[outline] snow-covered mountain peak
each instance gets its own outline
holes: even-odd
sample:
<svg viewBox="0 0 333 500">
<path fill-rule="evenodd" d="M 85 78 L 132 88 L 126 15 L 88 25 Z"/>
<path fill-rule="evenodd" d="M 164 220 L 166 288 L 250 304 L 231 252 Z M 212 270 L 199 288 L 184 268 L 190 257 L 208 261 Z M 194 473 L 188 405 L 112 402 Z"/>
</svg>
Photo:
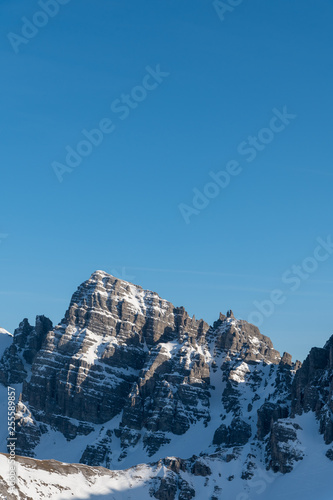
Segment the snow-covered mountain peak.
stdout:
<svg viewBox="0 0 333 500">
<path fill-rule="evenodd" d="M 5 350 L 12 344 L 13 336 L 13 335 L 3 328 L 0 328 L 0 360 Z"/>
<path fill-rule="evenodd" d="M 328 447 L 333 441 L 332 394 L 333 336 L 323 348 L 313 348 L 303 366 L 292 363 L 289 353 L 281 355 L 275 350 L 270 339 L 261 333 L 257 327 L 234 317 L 231 309 L 211 326 L 188 315 L 184 307 L 176 307 L 155 293 L 101 271 L 95 271 L 74 293 L 63 321 L 54 328 L 48 318 L 37 316 L 35 328 L 25 319 L 12 336 L 5 334 L 0 337 L 13 341 L 0 360 L 0 382 L 4 385 L 16 384 L 22 394 L 17 409 L 17 453 L 43 459 L 49 458 L 115 469 L 122 469 L 154 461 L 153 465 L 141 466 L 154 470 L 149 488 L 155 498 L 164 498 L 172 486 L 180 494 L 169 498 L 190 499 L 198 489 L 195 477 L 205 477 L 203 488 L 207 486 L 209 478 L 225 477 L 221 483 L 224 492 L 237 474 L 237 481 L 251 481 L 260 467 L 282 473 L 290 472 L 305 455 L 301 425 L 303 412 L 314 411 L 324 438 L 322 454 L 327 461 L 333 453 Z M 214 484 L 211 497 L 200 490 L 198 498 L 219 498 Z"/>
<path fill-rule="evenodd" d="M 8 335 L 12 337 L 13 335 L 5 329 L 0 327 L 0 335 Z"/>
</svg>

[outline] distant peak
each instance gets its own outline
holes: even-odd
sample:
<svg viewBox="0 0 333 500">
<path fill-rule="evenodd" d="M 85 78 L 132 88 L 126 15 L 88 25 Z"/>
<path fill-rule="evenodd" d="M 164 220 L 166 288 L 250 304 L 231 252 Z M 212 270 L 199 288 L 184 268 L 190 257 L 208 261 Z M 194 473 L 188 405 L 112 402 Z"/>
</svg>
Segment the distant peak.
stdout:
<svg viewBox="0 0 333 500">
<path fill-rule="evenodd" d="M 5 329 L 0 327 L 0 334 L 7 335 L 8 335 L 12 337 L 13 335 Z"/>
</svg>

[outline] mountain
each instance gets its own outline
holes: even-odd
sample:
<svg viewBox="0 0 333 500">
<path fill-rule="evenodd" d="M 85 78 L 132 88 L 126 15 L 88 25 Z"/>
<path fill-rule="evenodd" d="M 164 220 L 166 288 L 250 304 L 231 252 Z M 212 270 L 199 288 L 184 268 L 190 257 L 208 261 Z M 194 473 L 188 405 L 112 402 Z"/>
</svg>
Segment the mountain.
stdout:
<svg viewBox="0 0 333 500">
<path fill-rule="evenodd" d="M 187 314 L 183 307 L 176 307 L 153 292 L 116 278 L 102 271 L 96 271 L 74 294 L 63 320 L 55 328 L 45 316 L 37 316 L 35 327 L 24 320 L 15 331 L 10 345 L 5 348 L 0 361 L 0 383 L 13 385 L 20 396 L 16 408 L 17 453 L 28 458 L 19 459 L 25 484 L 37 482 L 30 470 L 32 464 L 41 471 L 50 466 L 56 473 L 84 475 L 87 489 L 91 477 L 109 484 L 113 494 L 102 498 L 122 498 L 115 493 L 120 490 L 130 498 L 158 498 L 162 500 L 201 498 L 235 498 L 242 500 L 258 496 L 254 484 L 263 483 L 271 500 L 278 483 L 283 487 L 299 474 L 304 475 L 303 485 L 320 464 L 321 470 L 332 468 L 333 452 L 333 337 L 321 348 L 313 348 L 304 363 L 293 362 L 288 352 L 281 355 L 274 348 L 270 339 L 260 333 L 257 327 L 234 317 L 232 311 L 222 314 L 212 326 Z M 6 452 L 6 432 L 0 438 L 1 451 Z M 81 463 L 81 466 L 63 465 L 64 462 Z M 322 494 L 329 483 L 323 481 Z"/>
</svg>

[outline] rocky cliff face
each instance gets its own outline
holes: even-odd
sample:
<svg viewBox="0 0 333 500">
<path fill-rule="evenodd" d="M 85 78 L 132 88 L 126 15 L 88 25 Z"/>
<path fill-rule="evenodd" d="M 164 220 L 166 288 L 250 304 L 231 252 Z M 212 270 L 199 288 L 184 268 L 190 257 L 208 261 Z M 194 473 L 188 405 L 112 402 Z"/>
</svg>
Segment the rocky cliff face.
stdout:
<svg viewBox="0 0 333 500">
<path fill-rule="evenodd" d="M 35 328 L 31 326 L 25 318 L 14 332 L 12 344 L 5 349 L 0 361 L 0 382 L 5 385 L 21 383 L 27 378 L 28 373 L 37 353 L 40 349 L 47 334 L 53 327 L 52 322 L 44 316 L 36 316 Z"/>
<path fill-rule="evenodd" d="M 58 428 L 68 439 L 89 431 L 93 428 L 90 424 L 101 424 L 110 420 L 123 411 L 123 416 L 120 426 L 123 441 L 129 440 L 128 429 L 139 430 L 144 426 L 147 430 L 146 442 L 149 448 L 149 432 L 170 431 L 181 433 L 188 429 L 195 412 L 195 418 L 205 418 L 205 408 L 193 408 L 190 416 L 183 403 L 197 407 L 199 399 L 207 407 L 207 395 L 204 390 L 210 373 L 200 349 L 191 348 L 191 344 L 200 345 L 209 326 L 202 321 L 197 321 L 189 317 L 183 308 L 176 308 L 156 294 L 116 279 L 102 272 L 96 272 L 74 294 L 69 308 L 62 323 L 49 333 L 33 364 L 31 379 L 24 383 L 22 400 L 38 414 L 38 420 Z M 175 387 L 184 383 L 167 408 L 164 401 L 171 389 L 171 384 Z M 78 425 L 73 425 L 72 419 L 79 421 Z M 131 440 L 136 440 L 132 431 Z"/>
<path fill-rule="evenodd" d="M 315 412 L 316 416 L 320 423 L 320 432 L 324 435 L 324 439 L 327 444 L 333 443 L 333 335 L 323 348 L 312 348 L 302 367 L 296 374 L 292 387 L 292 415 L 310 411 Z"/>
<path fill-rule="evenodd" d="M 182 307 L 175 307 L 155 293 L 97 271 L 75 291 L 63 321 L 54 328 L 49 320 L 38 316 L 34 328 L 25 319 L 15 331 L 13 345 L 6 350 L 0 363 L 0 376 L 3 384 L 24 382 L 16 413 L 17 436 L 17 451 L 23 455 L 66 460 L 69 452 L 71 460 L 93 466 L 117 468 L 160 459 L 171 454 L 185 460 L 191 456 L 214 457 L 224 463 L 240 463 L 240 477 L 249 480 L 254 477 L 259 463 L 276 472 L 289 473 L 305 454 L 301 441 L 302 428 L 296 421 L 299 414 L 310 411 L 316 413 L 326 444 L 332 443 L 332 338 L 323 349 L 313 349 L 302 367 L 299 362 L 293 363 L 288 352 L 281 356 L 274 348 L 269 338 L 261 334 L 255 326 L 235 318 L 232 311 L 220 316 L 212 326 L 190 317 Z M 191 498 L 191 486 L 178 484 L 179 477 L 172 471 L 162 480 L 154 485 L 155 498 L 164 498 L 165 489 L 181 491 L 184 498 Z M 192 474 L 197 474 L 203 464 L 195 461 L 185 469 Z M 68 441 L 59 449 L 57 442 L 64 438 Z M 176 486 L 164 485 L 176 477 Z"/>
</svg>

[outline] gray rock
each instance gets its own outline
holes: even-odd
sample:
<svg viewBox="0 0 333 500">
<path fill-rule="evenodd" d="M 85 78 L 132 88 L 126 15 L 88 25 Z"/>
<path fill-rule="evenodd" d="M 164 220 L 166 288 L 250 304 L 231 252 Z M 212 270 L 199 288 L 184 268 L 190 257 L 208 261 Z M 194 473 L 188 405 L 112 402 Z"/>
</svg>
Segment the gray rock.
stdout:
<svg viewBox="0 0 333 500">
<path fill-rule="evenodd" d="M 291 390 L 292 404 L 291 409 L 292 415 L 301 414 L 304 412 L 314 411 L 320 423 L 320 431 L 324 436 L 325 444 L 329 444 L 333 442 L 333 401 L 332 397 L 333 393 L 333 335 L 323 348 L 312 348 L 308 356 L 301 367 L 296 373 Z"/>
<path fill-rule="evenodd" d="M 219 445 L 223 445 L 229 447 L 240 446 L 244 445 L 248 442 L 252 435 L 251 426 L 236 416 L 232 421 L 229 427 L 223 424 L 215 431 L 213 440 L 213 444 Z"/>
<path fill-rule="evenodd" d="M 280 362 L 281 365 L 285 365 L 292 366 L 292 357 L 289 353 L 285 352 L 284 352 Z"/>
<path fill-rule="evenodd" d="M 265 402 L 259 409 L 257 412 L 258 416 L 257 423 L 257 433 L 258 439 L 263 440 L 267 434 L 271 432 L 273 425 L 278 419 L 285 418 L 289 416 L 289 411 L 288 407 L 268 402 Z"/>
<path fill-rule="evenodd" d="M 18 353 L 17 346 L 13 344 L 5 350 L 2 357 L 0 361 L 0 381 L 3 385 L 7 386 L 13 384 L 18 384 L 23 382 L 27 376 L 27 372 L 24 367 L 24 363 Z"/>
<path fill-rule="evenodd" d="M 201 460 L 196 460 L 193 465 L 190 472 L 196 476 L 200 476 L 204 477 L 208 476 L 212 474 L 212 472 L 209 466 Z"/>
<path fill-rule="evenodd" d="M 297 442 L 297 433 L 294 426 L 289 422 L 274 422 L 268 445 L 268 450 L 270 458 L 269 463 L 270 468 L 275 472 L 288 473 L 292 471 L 294 462 L 298 461 L 303 459 L 303 454 L 295 445 Z"/>
</svg>

